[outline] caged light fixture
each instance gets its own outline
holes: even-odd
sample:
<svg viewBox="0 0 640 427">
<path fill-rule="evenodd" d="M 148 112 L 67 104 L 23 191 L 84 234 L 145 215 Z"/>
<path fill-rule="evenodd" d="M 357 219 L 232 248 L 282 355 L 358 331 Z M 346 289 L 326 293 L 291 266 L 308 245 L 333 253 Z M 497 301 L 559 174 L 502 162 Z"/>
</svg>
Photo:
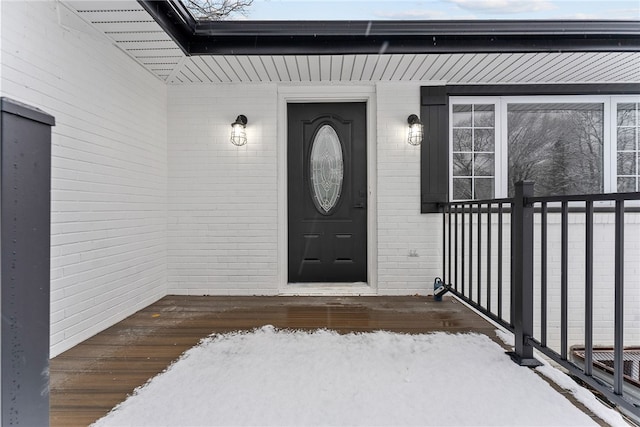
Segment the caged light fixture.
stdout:
<svg viewBox="0 0 640 427">
<path fill-rule="evenodd" d="M 245 115 L 238 115 L 235 121 L 231 125 L 232 128 L 230 141 L 237 146 L 244 146 L 247 142 L 246 132 L 247 118 Z"/>
<path fill-rule="evenodd" d="M 421 120 L 416 114 L 412 114 L 408 117 L 407 121 L 409 125 L 408 142 L 410 145 L 417 146 L 421 144 L 423 140 L 423 126 Z"/>
</svg>

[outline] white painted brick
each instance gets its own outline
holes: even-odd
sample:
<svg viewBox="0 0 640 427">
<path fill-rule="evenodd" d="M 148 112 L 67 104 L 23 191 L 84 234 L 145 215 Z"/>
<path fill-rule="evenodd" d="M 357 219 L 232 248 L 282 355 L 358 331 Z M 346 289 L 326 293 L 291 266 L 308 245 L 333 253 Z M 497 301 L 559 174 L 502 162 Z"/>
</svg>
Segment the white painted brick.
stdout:
<svg viewBox="0 0 640 427">
<path fill-rule="evenodd" d="M 168 288 L 170 293 L 198 295 L 211 294 L 241 295 L 254 294 L 277 294 L 277 211 L 277 148 L 276 131 L 277 89 L 275 85 L 199 85 L 169 87 L 168 132 L 169 175 L 168 234 Z M 243 147 L 235 147 L 229 142 L 230 124 L 239 113 L 248 116 L 247 136 L 248 144 Z"/>
<path fill-rule="evenodd" d="M 54 356 L 140 309 L 166 293 L 166 199 L 167 155 L 165 118 L 167 101 L 166 86 L 133 61 L 102 34 L 92 29 L 59 2 L 44 1 L 40 2 L 2 2 L 2 95 L 33 105 L 55 116 L 57 125 L 52 129 L 52 145 L 51 352 Z M 66 16 L 66 26 L 59 24 L 59 13 Z"/>
</svg>

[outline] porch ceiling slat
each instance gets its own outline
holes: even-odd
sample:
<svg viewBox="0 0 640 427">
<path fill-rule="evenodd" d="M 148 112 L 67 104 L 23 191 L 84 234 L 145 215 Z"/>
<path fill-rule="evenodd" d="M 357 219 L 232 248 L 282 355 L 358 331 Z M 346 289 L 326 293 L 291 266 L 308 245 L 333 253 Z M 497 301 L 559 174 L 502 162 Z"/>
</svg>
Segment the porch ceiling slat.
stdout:
<svg viewBox="0 0 640 427">
<path fill-rule="evenodd" d="M 292 81 L 290 73 L 283 56 L 277 55 L 272 55 L 271 58 L 277 71 L 278 77 L 279 75 L 279 80 L 284 82 L 288 82 Z"/>
<path fill-rule="evenodd" d="M 515 70 L 509 79 L 509 82 L 537 82 L 536 76 L 546 72 L 551 67 L 557 63 L 559 53 L 548 53 L 543 56 L 536 55 L 531 63 L 527 63 L 527 66 L 521 66 L 519 69 Z"/>
<path fill-rule="evenodd" d="M 257 56 L 249 56 L 248 59 L 251 64 L 259 77 L 261 82 L 271 81 L 262 61 L 261 57 Z"/>
<path fill-rule="evenodd" d="M 485 81 L 500 81 L 500 76 L 504 75 L 505 70 L 508 70 L 512 64 L 525 54 L 520 53 L 515 54 L 506 54 L 503 62 L 496 66 L 490 73 L 485 76 Z"/>
<path fill-rule="evenodd" d="M 465 80 L 469 83 L 476 82 L 485 82 L 484 77 L 487 74 L 501 63 L 506 60 L 503 54 L 496 53 L 492 53 L 487 57 L 487 61 L 483 62 L 475 69 L 469 71 L 468 75 Z"/>
<path fill-rule="evenodd" d="M 510 63 L 508 68 L 505 68 L 502 72 L 500 76 L 499 81 L 503 82 L 507 82 L 511 80 L 512 76 L 517 73 L 524 68 L 531 67 L 532 63 L 544 57 L 547 53 L 524 53 L 524 54 L 511 63 Z"/>
<path fill-rule="evenodd" d="M 434 76 L 435 79 L 440 80 L 446 80 L 450 76 L 457 73 L 464 65 L 464 58 L 472 55 L 464 54 L 454 54 L 443 66 Z"/>
<path fill-rule="evenodd" d="M 260 76 L 255 68 L 253 64 L 247 56 L 236 56 L 235 58 L 243 69 L 245 73 L 248 77 L 250 82 L 258 82 L 262 81 Z"/>
<path fill-rule="evenodd" d="M 432 80 L 435 73 L 441 66 L 450 56 L 450 54 L 446 54 L 442 55 L 436 55 L 435 60 L 430 63 L 428 67 L 420 78 L 420 80 Z"/>
<path fill-rule="evenodd" d="M 220 82 L 232 82 L 228 75 L 223 70 L 215 59 L 215 57 L 209 56 L 210 57 L 204 56 L 199 57 L 212 73 L 212 81 L 216 79 Z"/>
<path fill-rule="evenodd" d="M 375 67 L 371 76 L 371 81 L 376 81 L 380 80 L 388 64 L 390 59 L 390 55 L 379 55 L 377 59 Z"/>
<path fill-rule="evenodd" d="M 363 72 L 364 70 L 365 63 L 367 59 L 366 55 L 357 55 L 355 58 L 354 65 L 352 71 L 350 80 L 361 81 Z"/>
<path fill-rule="evenodd" d="M 420 80 L 422 77 L 431 66 L 435 60 L 437 56 L 436 54 L 426 54 L 423 59 L 416 69 L 411 77 L 412 80 Z"/>
<path fill-rule="evenodd" d="M 617 53 L 607 57 L 595 57 L 588 67 L 585 67 L 580 70 L 569 70 L 573 73 L 573 78 L 586 81 L 590 81 L 589 76 L 601 70 L 606 67 L 614 66 L 613 64 L 617 63 L 623 53 Z M 566 74 L 565 68 L 561 67 L 560 68 L 552 70 L 551 74 L 552 78 L 557 79 Z"/>
<path fill-rule="evenodd" d="M 340 55 L 333 55 L 331 58 L 331 81 L 339 81 L 341 80 L 343 61 L 343 57 Z"/>
<path fill-rule="evenodd" d="M 465 60 L 463 65 L 454 73 L 449 78 L 451 82 L 459 82 L 463 76 L 465 76 L 472 70 L 476 69 L 482 62 L 486 60 L 489 54 L 476 54 L 471 57 Z"/>
<path fill-rule="evenodd" d="M 517 83 L 527 81 L 529 81 L 529 76 L 547 63 L 550 53 L 546 53 L 539 55 L 533 55 L 527 54 L 519 64 L 515 64 L 503 79 L 504 83 Z"/>
<path fill-rule="evenodd" d="M 415 62 L 418 55 L 412 53 L 410 54 L 405 54 L 400 63 L 396 72 L 394 79 L 399 80 L 407 80 L 407 74 L 410 68 L 413 64 Z"/>
<path fill-rule="evenodd" d="M 404 54 L 399 54 L 399 59 L 392 71 L 389 75 L 389 80 L 395 81 L 400 79 L 398 78 L 403 75 L 409 60 L 410 60 L 410 55 Z"/>
<path fill-rule="evenodd" d="M 311 56 L 307 56 L 308 66 L 310 74 L 310 77 L 311 81 L 320 81 L 320 57 L 316 55 L 309 55 Z"/>
<path fill-rule="evenodd" d="M 291 55 L 283 57 L 283 58 L 290 77 L 291 81 L 297 82 L 301 82 L 301 77 L 299 68 L 295 56 L 289 56 Z"/>
<path fill-rule="evenodd" d="M 184 68 L 187 70 L 197 78 L 199 82 L 213 82 L 213 80 L 203 72 L 203 71 L 190 57 L 184 64 Z"/>
<path fill-rule="evenodd" d="M 123 49 L 128 51 L 149 50 L 170 50 L 173 52 L 181 52 L 176 46 L 174 42 L 169 40 L 145 40 L 141 41 L 121 42 L 117 44 Z"/>
<path fill-rule="evenodd" d="M 264 66 L 269 76 L 269 80 L 272 81 L 280 81 L 280 77 L 277 69 L 272 57 L 270 56 L 261 56 L 261 59 Z"/>
<path fill-rule="evenodd" d="M 237 56 L 227 56 L 223 58 L 228 62 L 230 67 L 235 73 L 237 75 L 240 82 L 249 82 L 253 81 L 249 75 L 248 75 L 247 71 L 244 66 L 240 63 Z"/>
<path fill-rule="evenodd" d="M 361 80 L 366 81 L 371 81 L 373 73 L 377 64 L 379 55 L 367 55 L 364 66 L 362 71 Z"/>
<path fill-rule="evenodd" d="M 341 76 L 341 80 L 343 81 L 347 81 L 349 80 L 352 73 L 355 62 L 355 55 L 344 55 L 343 60 L 343 64 Z"/>
<path fill-rule="evenodd" d="M 403 55 L 399 54 L 393 54 L 389 59 L 385 69 L 382 74 L 381 80 L 391 80 L 392 76 L 395 72 L 399 64 L 402 59 Z"/>
<path fill-rule="evenodd" d="M 103 21 L 91 22 L 94 26 L 103 32 L 137 32 L 158 31 L 162 31 L 161 27 L 153 20 L 149 20 L 147 21 L 138 21 L 134 22 L 128 21 Z M 165 32 L 163 39 L 170 39 Z"/>
<path fill-rule="evenodd" d="M 242 72 L 240 68 L 235 63 L 231 61 L 229 56 L 220 55 L 215 58 L 218 63 L 225 72 L 229 77 L 232 82 L 243 82 Z"/>
<path fill-rule="evenodd" d="M 331 56 L 324 56 L 324 55 L 319 57 L 320 61 L 320 81 L 330 81 L 331 77 Z"/>
<path fill-rule="evenodd" d="M 247 76 L 242 72 L 242 68 L 238 66 L 237 62 L 232 59 L 235 57 L 226 55 L 224 56 L 219 56 L 218 61 L 222 66 L 223 64 L 226 71 L 227 69 L 232 82 L 247 82 L 248 80 Z"/>
<path fill-rule="evenodd" d="M 407 66 L 402 74 L 401 79 L 408 81 L 412 80 L 416 72 L 423 62 L 424 62 L 428 55 L 422 55 L 416 54 Z"/>
<path fill-rule="evenodd" d="M 580 54 L 576 53 L 571 53 L 566 55 L 560 55 L 555 57 L 552 66 L 548 67 L 544 72 L 536 76 L 536 81 L 558 81 L 559 77 L 568 73 L 574 73 L 579 70 L 576 69 L 575 64 L 580 62 Z M 597 60 L 597 56 L 592 59 Z"/>
<path fill-rule="evenodd" d="M 616 79 L 618 75 L 632 69 L 636 71 L 640 69 L 640 61 L 623 52 L 616 62 L 610 65 L 608 64 L 589 71 L 593 71 L 585 76 L 584 79 L 589 80 L 598 81 L 602 79 L 608 80 L 611 79 Z"/>
<path fill-rule="evenodd" d="M 301 81 L 311 81 L 311 79 L 308 60 L 306 56 L 295 56 L 295 60 L 299 71 Z"/>
<path fill-rule="evenodd" d="M 160 40 L 172 42 L 172 40 L 161 30 L 156 31 L 140 32 L 106 32 L 105 34 L 109 36 L 118 43 L 124 42 L 141 41 L 147 41 Z"/>
<path fill-rule="evenodd" d="M 545 60 L 540 62 L 535 70 L 528 74 L 527 81 L 530 82 L 534 82 L 545 81 L 542 77 L 547 74 L 551 73 L 554 68 L 560 63 L 567 59 L 570 60 L 570 56 L 575 55 L 574 53 L 564 54 L 555 52 L 549 54 Z"/>
<path fill-rule="evenodd" d="M 90 22 L 103 21 L 127 21 L 131 22 L 142 21 L 148 21 L 150 17 L 148 13 L 133 0 L 130 5 L 121 5 L 118 9 L 108 5 L 108 9 L 101 8 L 101 9 L 95 7 L 94 2 L 83 2 L 86 3 L 82 9 L 76 11 L 85 19 Z"/>
</svg>

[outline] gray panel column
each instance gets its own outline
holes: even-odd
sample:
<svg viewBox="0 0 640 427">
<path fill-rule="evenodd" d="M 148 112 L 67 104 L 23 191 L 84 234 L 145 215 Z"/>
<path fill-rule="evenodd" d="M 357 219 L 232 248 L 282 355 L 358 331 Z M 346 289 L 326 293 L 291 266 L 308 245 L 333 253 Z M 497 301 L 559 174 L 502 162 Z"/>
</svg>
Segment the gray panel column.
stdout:
<svg viewBox="0 0 640 427">
<path fill-rule="evenodd" d="M 51 128 L 54 124 L 54 118 L 37 109 L 3 97 L 0 101 L 1 110 L 0 123 L 0 204 L 1 261 L 0 274 L 1 287 L 0 300 L 1 317 L 0 364 L 2 426 L 22 425 L 35 426 L 47 426 L 49 422 L 49 346 L 50 298 L 50 190 Z"/>
</svg>

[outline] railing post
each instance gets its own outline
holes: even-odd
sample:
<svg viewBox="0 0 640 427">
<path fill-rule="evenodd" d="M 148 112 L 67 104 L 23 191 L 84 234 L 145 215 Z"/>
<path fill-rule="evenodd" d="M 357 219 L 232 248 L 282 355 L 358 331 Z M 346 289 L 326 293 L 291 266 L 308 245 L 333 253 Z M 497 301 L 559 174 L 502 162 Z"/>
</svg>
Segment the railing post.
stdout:
<svg viewBox="0 0 640 427">
<path fill-rule="evenodd" d="M 512 245 L 514 252 L 513 264 L 514 280 L 512 287 L 514 294 L 512 300 L 514 302 L 512 323 L 515 331 L 515 351 L 509 353 L 512 359 L 521 366 L 538 366 L 542 364 L 533 357 L 533 347 L 528 340 L 533 337 L 533 259 L 534 237 L 534 212 L 533 205 L 527 200 L 533 196 L 534 183 L 529 181 L 519 181 L 515 186 L 515 196 L 513 206 L 513 215 L 512 219 L 514 223 L 512 239 Z"/>
</svg>

